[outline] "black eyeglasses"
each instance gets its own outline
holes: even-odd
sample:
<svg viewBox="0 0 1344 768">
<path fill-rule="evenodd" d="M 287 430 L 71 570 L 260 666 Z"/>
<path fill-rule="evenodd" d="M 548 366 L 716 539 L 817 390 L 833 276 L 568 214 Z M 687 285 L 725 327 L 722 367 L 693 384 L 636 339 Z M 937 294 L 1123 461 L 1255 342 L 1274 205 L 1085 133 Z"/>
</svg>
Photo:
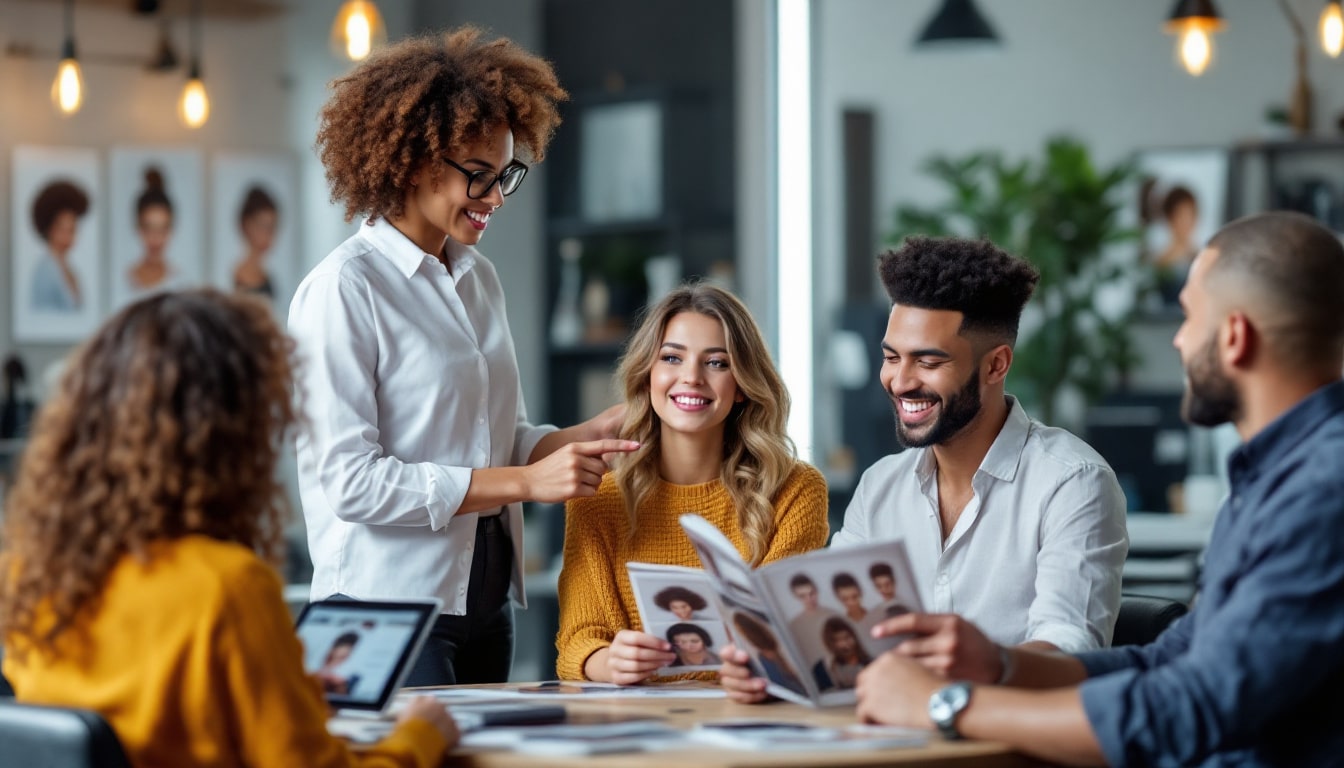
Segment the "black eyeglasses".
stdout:
<svg viewBox="0 0 1344 768">
<path fill-rule="evenodd" d="M 515 161 L 498 174 L 489 170 L 470 170 L 446 158 L 442 161 L 465 175 L 468 179 L 467 194 L 470 199 L 482 199 L 487 195 L 494 184 L 498 183 L 502 195 L 507 197 L 517 190 L 527 173 L 529 167 L 521 162 Z"/>
</svg>

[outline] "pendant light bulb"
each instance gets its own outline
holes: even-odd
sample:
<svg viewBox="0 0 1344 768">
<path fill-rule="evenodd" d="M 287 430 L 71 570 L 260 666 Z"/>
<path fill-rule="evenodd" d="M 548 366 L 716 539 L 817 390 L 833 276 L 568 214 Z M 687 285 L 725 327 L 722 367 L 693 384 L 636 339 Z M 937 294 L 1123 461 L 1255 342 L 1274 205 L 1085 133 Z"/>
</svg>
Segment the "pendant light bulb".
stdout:
<svg viewBox="0 0 1344 768">
<path fill-rule="evenodd" d="M 1190 75 L 1198 77 L 1205 72 L 1212 58 L 1213 50 L 1212 38 L 1205 30 L 1197 26 L 1191 26 L 1186 29 L 1179 39 L 1179 57 L 1185 69 Z"/>
<path fill-rule="evenodd" d="M 66 46 L 72 55 L 63 58 L 59 64 L 57 73 L 52 85 L 51 95 L 54 104 L 62 116 L 69 116 L 79 111 L 83 101 L 84 84 L 81 69 L 77 60 L 73 55 L 73 45 Z"/>
<path fill-rule="evenodd" d="M 64 38 L 56 76 L 52 83 L 51 96 L 53 103 L 60 114 L 65 118 L 78 112 L 83 102 L 84 86 L 81 68 L 78 62 L 75 48 L 73 0 L 66 0 L 64 7 Z"/>
<path fill-rule="evenodd" d="M 1214 0 L 1177 0 L 1175 7 L 1164 25 L 1164 31 L 1177 37 L 1176 56 L 1181 65 L 1190 75 L 1198 77 L 1206 71 L 1214 57 L 1213 34 L 1225 29 L 1225 23 L 1214 4 Z"/>
<path fill-rule="evenodd" d="M 332 28 L 332 47 L 337 54 L 353 61 L 358 61 L 367 57 L 374 48 L 386 42 L 386 32 L 381 15 L 375 3 L 370 0 L 347 0 L 342 6 L 338 13 Z"/>
<path fill-rule="evenodd" d="M 209 99 L 197 66 L 193 64 L 189 79 L 184 87 L 179 100 L 178 109 L 179 117 L 183 124 L 192 129 L 198 129 L 208 121 L 210 110 Z"/>
<path fill-rule="evenodd" d="M 1321 14 L 1319 22 L 1319 31 L 1322 47 L 1331 58 L 1338 58 L 1344 49 L 1344 10 L 1341 6 L 1341 0 L 1330 0 Z"/>
</svg>

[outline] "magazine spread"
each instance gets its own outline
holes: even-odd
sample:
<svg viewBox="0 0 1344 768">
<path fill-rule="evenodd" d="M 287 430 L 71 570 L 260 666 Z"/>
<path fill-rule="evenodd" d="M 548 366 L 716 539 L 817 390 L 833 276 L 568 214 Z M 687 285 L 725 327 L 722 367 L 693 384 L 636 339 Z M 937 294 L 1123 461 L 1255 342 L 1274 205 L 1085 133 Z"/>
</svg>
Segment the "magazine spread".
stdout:
<svg viewBox="0 0 1344 768">
<path fill-rule="evenodd" d="M 724 534 L 698 515 L 686 514 L 679 520 L 701 559 L 704 570 L 637 563 L 628 564 L 639 610 L 647 632 L 685 614 L 687 623 L 720 627 L 724 637 L 707 632 L 714 648 L 721 648 L 728 636 L 749 654 L 754 673 L 767 679 L 769 694 L 811 706 L 854 704 L 856 678 L 867 662 L 901 642 L 901 637 L 872 639 L 870 629 L 886 618 L 922 609 L 903 542 L 895 540 L 838 549 L 821 549 L 780 560 L 752 570 Z M 702 598 L 706 591 L 719 615 L 712 616 L 673 602 L 669 594 L 662 595 L 670 617 L 658 613 L 659 592 L 678 585 Z M 695 648 L 695 638 L 685 637 L 688 646 Z M 668 672 L 688 671 L 685 666 Z"/>
</svg>

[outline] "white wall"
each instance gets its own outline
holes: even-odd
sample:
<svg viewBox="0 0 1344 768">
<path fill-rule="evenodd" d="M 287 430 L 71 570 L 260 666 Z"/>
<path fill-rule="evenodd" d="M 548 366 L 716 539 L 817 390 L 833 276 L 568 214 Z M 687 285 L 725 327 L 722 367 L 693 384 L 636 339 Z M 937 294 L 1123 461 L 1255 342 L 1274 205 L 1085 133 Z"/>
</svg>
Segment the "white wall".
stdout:
<svg viewBox="0 0 1344 768">
<path fill-rule="evenodd" d="M 983 0 L 978 4 L 1005 42 L 993 51 L 920 51 L 911 45 L 939 0 L 824 0 L 815 3 L 816 112 L 816 262 L 821 265 L 816 292 L 818 323 L 829 323 L 843 294 L 841 155 L 841 111 L 847 107 L 868 107 L 876 112 L 878 236 L 888 227 L 898 203 L 936 203 L 942 190 L 918 168 L 930 156 L 996 148 L 1012 158 L 1038 152 L 1047 136 L 1068 132 L 1090 145 L 1099 163 L 1113 163 L 1142 148 L 1188 145 L 1225 145 L 1259 135 L 1266 106 L 1286 103 L 1293 78 L 1294 39 L 1277 3 L 1266 0 L 1225 0 L 1219 4 L 1228 28 L 1215 38 L 1215 62 L 1202 78 L 1191 78 L 1175 65 L 1173 39 L 1160 31 L 1171 2 L 1080 0 Z M 1309 68 L 1316 96 L 1316 125 L 1320 133 L 1338 135 L 1333 123 L 1344 107 L 1344 60 L 1328 60 L 1313 40 Z M 1180 385 L 1179 363 L 1169 347 L 1169 328 L 1148 325 L 1139 332 L 1149 358 L 1136 383 Z M 819 391 L 817 433 L 819 446 L 834 444 L 839 399 L 834 390 Z M 1313 36 L 1322 1 L 1291 0 Z"/>
</svg>

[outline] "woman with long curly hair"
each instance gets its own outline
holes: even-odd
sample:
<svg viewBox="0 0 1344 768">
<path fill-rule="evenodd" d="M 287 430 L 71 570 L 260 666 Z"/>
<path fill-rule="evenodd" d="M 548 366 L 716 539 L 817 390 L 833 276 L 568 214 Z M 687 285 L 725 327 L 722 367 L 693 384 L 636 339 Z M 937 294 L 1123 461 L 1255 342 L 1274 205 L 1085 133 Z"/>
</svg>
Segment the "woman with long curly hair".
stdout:
<svg viewBox="0 0 1344 768">
<path fill-rule="evenodd" d="M 753 567 L 823 546 L 828 532 L 826 484 L 818 470 L 798 460 L 785 430 L 790 398 L 759 330 L 746 307 L 735 296 L 710 284 L 694 284 L 674 290 L 647 312 L 621 360 L 617 376 L 623 386 L 627 411 L 620 435 L 640 444 L 604 478 L 595 496 L 569 501 L 559 596 L 561 609 L 557 670 L 560 677 L 631 684 L 642 682 L 677 657 L 665 639 L 642 631 L 625 563 L 631 561 L 696 567 L 701 563 L 677 520 L 682 513 L 697 512 L 724 533 Z"/>
<path fill-rule="evenodd" d="M 360 757 L 326 732 L 327 707 L 317 681 L 304 673 L 302 653 L 274 565 L 281 555 L 287 504 L 274 470 L 286 432 L 293 422 L 291 345 L 260 301 L 207 290 L 156 295 L 126 307 L 76 352 L 55 394 L 39 414 L 7 507 L 0 561 L 0 634 L 8 651 L 3 666 L 21 701 L 92 709 L 109 721 L 133 765 L 243 765 L 256 766 L 437 765 L 457 733 L 443 706 L 426 698 L 409 705 L 393 734 Z"/>
<path fill-rule="evenodd" d="M 293 298 L 288 323 L 305 360 L 306 426 L 297 439 L 300 489 L 314 567 L 312 597 L 372 598 L 440 597 L 445 607 L 409 676 L 407 685 L 503 682 L 510 672 L 513 634 L 511 595 L 522 603 L 522 500 L 556 502 L 594 493 L 606 468 L 602 455 L 633 447 L 614 438 L 622 415 L 618 407 L 566 430 L 528 422 L 500 278 L 476 247 L 507 196 L 518 190 L 531 162 L 540 161 L 559 119 L 557 104 L 568 97 L 548 63 L 504 38 L 486 42 L 476 28 L 465 27 L 444 35 L 409 39 L 375 54 L 340 80 L 321 114 L 317 143 L 334 199 L 344 203 L 347 219 L 365 214 L 365 225 L 308 273 Z"/>
</svg>

